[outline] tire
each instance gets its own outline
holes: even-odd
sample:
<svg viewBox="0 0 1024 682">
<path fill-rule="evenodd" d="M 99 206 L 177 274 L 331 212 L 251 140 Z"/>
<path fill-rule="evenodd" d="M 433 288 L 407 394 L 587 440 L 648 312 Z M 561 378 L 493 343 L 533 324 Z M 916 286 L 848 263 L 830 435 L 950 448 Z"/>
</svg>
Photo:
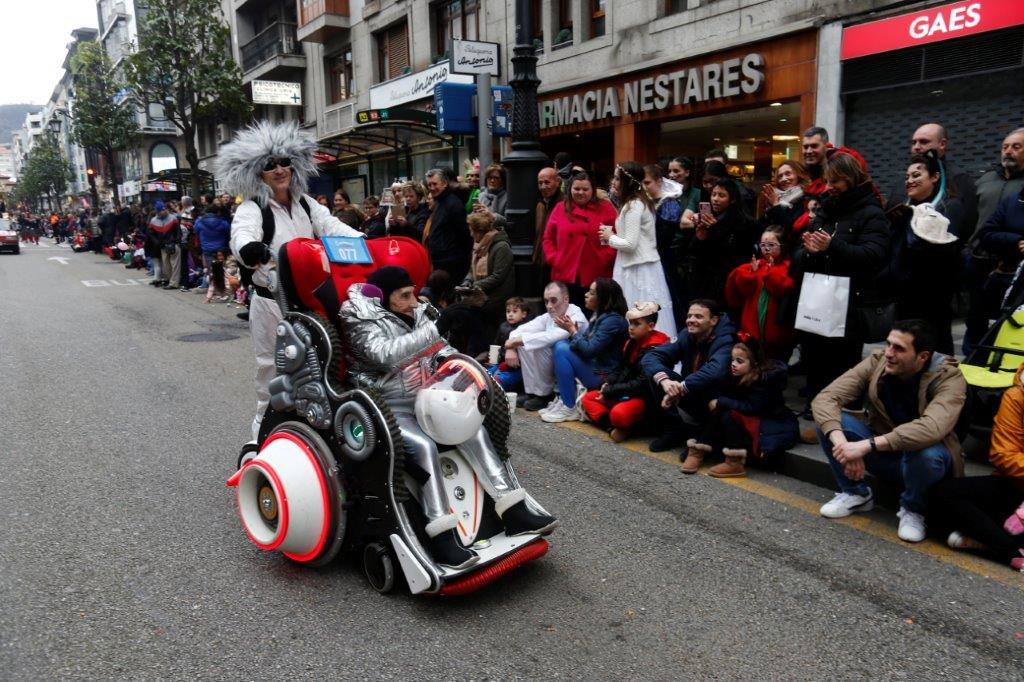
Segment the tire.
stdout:
<svg viewBox="0 0 1024 682">
<path fill-rule="evenodd" d="M 328 445 L 314 429 L 304 422 L 290 421 L 277 425 L 270 435 L 279 431 L 290 431 L 307 441 L 318 460 L 328 486 L 328 492 L 332 502 L 332 521 L 328 539 L 323 551 L 318 557 L 306 562 L 297 562 L 289 557 L 289 560 L 304 566 L 315 567 L 325 566 L 334 560 L 343 546 L 347 527 L 347 516 L 346 505 L 348 496 L 341 478 L 331 473 L 339 469 Z"/>
<path fill-rule="evenodd" d="M 358 462 L 365 461 L 373 452 L 377 444 L 377 430 L 373 419 L 366 408 L 357 402 L 350 401 L 341 405 L 335 413 L 333 423 L 334 432 L 338 440 L 341 451 L 348 458 Z"/>
<path fill-rule="evenodd" d="M 485 417 L 483 424 L 500 459 L 507 460 L 510 455 L 507 445 L 508 438 L 511 428 L 511 422 L 508 403 L 505 393 L 500 385 L 491 377 L 487 374 L 492 396 L 490 409 Z"/>
<path fill-rule="evenodd" d="M 367 544 L 364 548 L 362 556 L 363 572 L 371 587 L 383 595 L 389 593 L 394 589 L 396 572 L 395 563 L 388 548 L 382 544 L 374 542 Z"/>
<path fill-rule="evenodd" d="M 16 255 L 20 254 L 20 245 L 16 245 L 13 250 L 13 254 Z"/>
</svg>

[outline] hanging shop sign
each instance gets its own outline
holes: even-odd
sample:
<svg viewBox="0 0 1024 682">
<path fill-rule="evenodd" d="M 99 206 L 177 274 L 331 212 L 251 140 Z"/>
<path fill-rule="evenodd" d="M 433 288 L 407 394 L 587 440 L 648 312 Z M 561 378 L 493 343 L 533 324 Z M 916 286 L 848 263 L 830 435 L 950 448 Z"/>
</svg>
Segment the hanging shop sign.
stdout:
<svg viewBox="0 0 1024 682">
<path fill-rule="evenodd" d="M 451 63 L 451 72 L 457 74 L 488 74 L 496 77 L 500 75 L 500 46 L 496 43 L 461 40 L 453 40 Z"/>
<path fill-rule="evenodd" d="M 845 28 L 842 36 L 841 59 L 845 60 L 1001 29 L 1024 24 L 1024 3 L 1020 0 L 969 0 L 934 7 Z"/>
<path fill-rule="evenodd" d="M 442 62 L 422 71 L 395 79 L 370 88 L 370 109 L 385 109 L 416 100 L 432 96 L 434 87 L 437 83 L 444 82 L 473 83 L 473 77 L 451 73 L 450 63 Z"/>
<path fill-rule="evenodd" d="M 744 56 L 645 77 L 623 83 L 540 101 L 538 105 L 541 128 L 555 127 L 666 109 L 675 106 L 721 99 L 755 93 L 764 85 L 764 56 L 758 53 L 751 53 Z"/>
<path fill-rule="evenodd" d="M 254 104 L 297 106 L 302 106 L 301 84 L 292 82 L 253 80 L 252 84 L 252 99 Z"/>
</svg>

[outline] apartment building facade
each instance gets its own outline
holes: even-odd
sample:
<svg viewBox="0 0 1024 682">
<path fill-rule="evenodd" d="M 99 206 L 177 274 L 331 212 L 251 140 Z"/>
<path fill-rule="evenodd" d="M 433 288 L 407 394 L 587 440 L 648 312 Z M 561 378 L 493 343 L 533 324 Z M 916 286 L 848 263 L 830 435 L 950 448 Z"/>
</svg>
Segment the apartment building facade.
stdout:
<svg viewBox="0 0 1024 682">
<path fill-rule="evenodd" d="M 153 181 L 154 174 L 186 166 L 184 144 L 176 127 L 166 116 L 161 105 L 152 104 L 137 111 L 137 119 L 140 132 L 140 142 L 137 147 L 119 154 L 120 195 L 123 200 L 136 201 L 143 196 L 150 198 L 178 192 L 165 183 Z M 145 13 L 145 3 L 134 0 L 96 0 L 98 27 L 98 39 L 109 57 L 115 70 L 123 69 L 125 58 L 129 56 L 138 44 L 139 28 Z M 105 171 L 103 177 L 110 177 Z"/>
</svg>

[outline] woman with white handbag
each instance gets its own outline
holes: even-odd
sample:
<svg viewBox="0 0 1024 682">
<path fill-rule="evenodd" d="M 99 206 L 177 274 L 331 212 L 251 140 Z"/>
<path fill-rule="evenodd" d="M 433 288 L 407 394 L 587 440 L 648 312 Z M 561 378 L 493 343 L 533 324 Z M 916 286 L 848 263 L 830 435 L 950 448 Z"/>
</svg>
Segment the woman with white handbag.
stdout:
<svg viewBox="0 0 1024 682">
<path fill-rule="evenodd" d="M 803 331 L 801 357 L 807 371 L 807 396 L 809 401 L 823 388 L 861 359 L 863 343 L 873 339 L 872 326 L 879 328 L 891 324 L 892 306 L 886 304 L 895 293 L 876 291 L 875 278 L 889 261 L 890 246 L 889 229 L 877 192 L 861 160 L 840 147 L 829 156 L 824 176 L 828 187 L 793 256 L 794 279 L 801 284 L 795 328 Z"/>
</svg>

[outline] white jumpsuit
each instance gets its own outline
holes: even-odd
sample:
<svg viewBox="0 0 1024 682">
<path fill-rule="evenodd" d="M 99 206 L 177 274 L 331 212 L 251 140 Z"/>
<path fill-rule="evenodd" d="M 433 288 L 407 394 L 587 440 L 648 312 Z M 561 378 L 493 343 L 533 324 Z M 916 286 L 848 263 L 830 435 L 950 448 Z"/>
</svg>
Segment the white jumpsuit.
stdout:
<svg viewBox="0 0 1024 682">
<path fill-rule="evenodd" d="M 252 424 L 252 438 L 258 438 L 261 422 L 269 402 L 268 384 L 275 374 L 274 353 L 276 342 L 275 330 L 282 314 L 275 300 L 256 295 L 251 298 L 249 316 L 250 328 L 256 360 L 255 384 L 257 397 L 256 412 Z M 295 238 L 306 237 L 340 236 L 363 237 L 362 233 L 343 223 L 331 214 L 328 209 L 306 194 L 306 201 L 310 209 L 308 217 L 298 198 L 293 196 L 291 207 L 287 207 L 272 199 L 270 203 L 274 218 L 274 236 L 269 246 L 273 254 L 277 254 L 281 246 Z M 260 206 L 255 201 L 245 201 L 238 208 L 232 221 L 230 244 L 232 251 L 241 264 L 240 250 L 245 245 L 263 239 L 263 218 Z M 266 288 L 268 266 L 264 265 L 253 272 L 253 284 Z"/>
</svg>

